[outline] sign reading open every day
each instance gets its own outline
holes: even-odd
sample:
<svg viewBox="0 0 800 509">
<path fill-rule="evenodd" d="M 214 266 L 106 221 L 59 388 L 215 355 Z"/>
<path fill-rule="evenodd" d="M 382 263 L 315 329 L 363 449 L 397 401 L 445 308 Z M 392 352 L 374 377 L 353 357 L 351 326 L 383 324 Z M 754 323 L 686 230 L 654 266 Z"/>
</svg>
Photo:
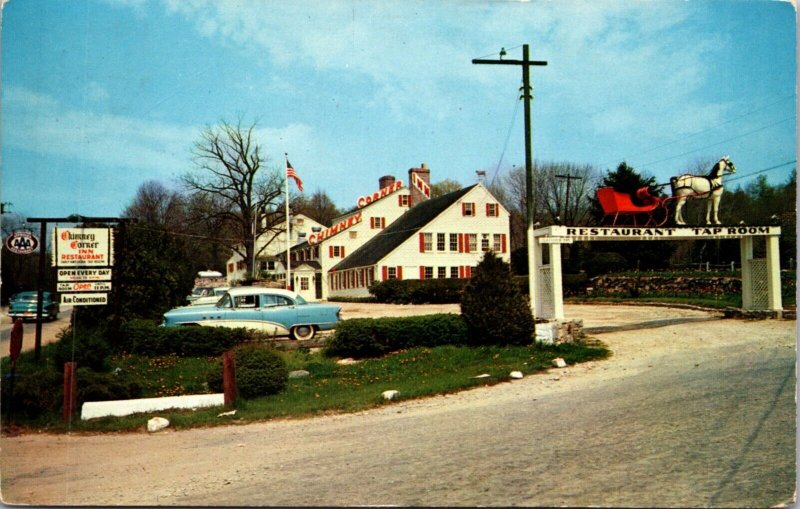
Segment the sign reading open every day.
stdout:
<svg viewBox="0 0 800 509">
<path fill-rule="evenodd" d="M 57 267 L 102 266 L 108 267 L 113 265 L 113 234 L 111 228 L 54 228 L 53 233 L 54 240 L 53 245 L 53 265 Z"/>
<path fill-rule="evenodd" d="M 108 293 L 61 293 L 61 304 L 70 305 L 108 305 Z"/>
<path fill-rule="evenodd" d="M 57 285 L 57 292 L 85 292 L 89 291 L 102 292 L 106 292 L 111 290 L 111 282 L 59 282 Z"/>
<path fill-rule="evenodd" d="M 108 281 L 112 279 L 112 269 L 108 268 L 77 268 L 73 269 L 57 269 L 57 279 L 59 282 L 66 281 Z"/>
</svg>

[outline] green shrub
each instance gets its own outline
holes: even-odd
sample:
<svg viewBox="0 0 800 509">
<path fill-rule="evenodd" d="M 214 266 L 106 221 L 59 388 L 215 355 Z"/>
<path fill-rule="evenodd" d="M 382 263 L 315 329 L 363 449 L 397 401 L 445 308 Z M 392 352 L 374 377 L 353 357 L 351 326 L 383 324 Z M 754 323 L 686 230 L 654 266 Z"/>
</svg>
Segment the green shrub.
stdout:
<svg viewBox="0 0 800 509">
<path fill-rule="evenodd" d="M 111 352 L 111 348 L 98 329 L 83 331 L 79 328 L 74 335 L 72 327 L 64 329 L 60 334 L 54 349 L 53 360 L 56 370 L 60 372 L 63 368 L 64 363 L 75 361 L 79 367 L 86 367 L 96 371 L 102 371 L 106 369 L 107 359 Z"/>
<path fill-rule="evenodd" d="M 520 291 L 512 276 L 509 265 L 491 252 L 487 252 L 473 272 L 473 276 L 465 289 L 461 303 L 461 312 L 467 327 L 469 342 L 474 345 L 525 345 L 531 343 L 534 329 L 534 323 L 528 299 Z"/>
<path fill-rule="evenodd" d="M 261 345 L 252 344 L 239 346 L 233 349 L 236 367 L 236 378 L 238 395 L 245 399 L 249 399 L 278 393 L 284 390 L 288 382 L 288 371 L 285 361 L 276 353 Z M 211 390 L 219 392 L 223 390 L 222 360 L 214 363 L 207 376 L 208 385 Z"/>
<path fill-rule="evenodd" d="M 584 268 L 589 278 L 597 275 L 620 271 L 628 267 L 628 263 L 623 255 L 615 252 L 594 252 L 584 261 Z"/>
<path fill-rule="evenodd" d="M 77 398 L 79 405 L 87 401 L 100 401 L 134 399 L 141 397 L 142 393 L 141 387 L 136 381 L 130 380 L 123 375 L 119 375 L 114 373 L 100 373 L 87 368 L 78 367 L 76 374 L 78 391 Z"/>
<path fill-rule="evenodd" d="M 176 327 L 159 327 L 155 322 L 147 320 L 133 320 L 124 324 L 121 328 L 118 344 L 121 350 L 130 353 L 148 356 L 156 356 L 174 354 L 187 357 L 198 356 L 218 356 L 235 346 L 251 339 L 253 333 L 243 328 L 207 327 L 198 326 Z"/>
<path fill-rule="evenodd" d="M 431 315 L 395 318 L 360 319 L 343 320 L 337 327 L 335 334 L 329 340 L 325 348 L 326 355 L 358 358 L 375 357 L 406 348 L 452 344 L 464 344 L 466 340 L 466 326 L 459 315 L 451 314 L 437 314 Z"/>
<path fill-rule="evenodd" d="M 464 279 L 443 278 L 439 279 L 417 280 L 405 280 L 391 279 L 386 281 L 373 283 L 368 289 L 377 302 L 403 304 L 448 303 L 459 303 L 466 281 Z"/>
<path fill-rule="evenodd" d="M 13 397 L 10 393 L 11 385 L 9 378 L 4 377 L 2 387 L 1 410 L 5 417 L 8 405 L 12 404 L 12 415 L 24 415 L 29 418 L 36 418 L 48 412 L 58 410 L 61 406 L 63 395 L 63 374 L 49 364 L 39 366 L 31 366 L 28 370 L 21 366 L 16 373 L 13 390 Z"/>
</svg>

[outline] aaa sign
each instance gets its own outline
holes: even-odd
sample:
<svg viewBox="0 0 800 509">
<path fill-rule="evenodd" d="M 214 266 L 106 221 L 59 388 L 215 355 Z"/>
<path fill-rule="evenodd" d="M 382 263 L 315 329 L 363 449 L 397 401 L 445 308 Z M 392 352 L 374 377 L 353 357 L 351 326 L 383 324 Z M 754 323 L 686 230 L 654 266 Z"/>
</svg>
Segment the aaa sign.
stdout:
<svg viewBox="0 0 800 509">
<path fill-rule="evenodd" d="M 33 253 L 39 247 L 39 240 L 31 232 L 25 231 L 15 231 L 6 238 L 6 247 L 13 253 L 25 255 Z"/>
</svg>

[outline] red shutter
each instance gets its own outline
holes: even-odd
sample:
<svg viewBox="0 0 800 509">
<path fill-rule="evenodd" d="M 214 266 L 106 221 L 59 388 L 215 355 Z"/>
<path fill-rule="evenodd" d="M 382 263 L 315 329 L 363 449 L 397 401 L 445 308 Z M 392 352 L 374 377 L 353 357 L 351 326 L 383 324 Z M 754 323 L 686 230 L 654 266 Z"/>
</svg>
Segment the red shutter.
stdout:
<svg viewBox="0 0 800 509">
<path fill-rule="evenodd" d="M 402 270 L 402 266 L 397 266 L 396 269 L 397 278 L 398 280 L 402 280 L 403 279 Z"/>
<path fill-rule="evenodd" d="M 333 247 L 331 244 L 329 247 L 329 257 L 332 258 L 334 257 L 334 252 Z"/>
<path fill-rule="evenodd" d="M 491 215 L 490 210 L 490 204 L 488 203 L 485 204 L 485 208 L 486 216 L 488 217 Z"/>
<path fill-rule="evenodd" d="M 346 247 L 342 246 L 340 248 L 340 257 L 343 258 L 345 257 L 345 248 Z"/>
<path fill-rule="evenodd" d="M 464 252 L 466 253 L 470 253 L 470 249 L 469 234 L 463 234 L 464 240 Z"/>
<path fill-rule="evenodd" d="M 421 253 L 425 253 L 425 244 L 424 233 L 420 232 L 419 235 L 419 249 Z"/>
<path fill-rule="evenodd" d="M 461 203 L 462 215 L 462 216 L 466 216 L 466 204 L 467 203 L 463 202 Z"/>
<path fill-rule="evenodd" d="M 464 278 L 464 268 L 463 266 L 459 266 L 458 268 L 459 278 Z"/>
<path fill-rule="evenodd" d="M 458 233 L 458 251 L 459 253 L 463 253 L 464 251 L 464 243 L 463 234 Z"/>
<path fill-rule="evenodd" d="M 422 266 L 420 266 L 419 269 L 419 278 L 420 280 L 424 280 L 425 278 L 425 268 Z"/>
<path fill-rule="evenodd" d="M 387 266 L 383 266 L 382 269 L 382 281 L 387 281 L 388 279 L 388 268 Z"/>
<path fill-rule="evenodd" d="M 471 266 L 466 266 L 465 269 L 465 277 L 467 278 L 471 278 Z"/>
<path fill-rule="evenodd" d="M 506 241 L 506 234 L 502 234 L 501 237 L 501 251 L 502 253 L 506 253 L 507 246 Z"/>
</svg>

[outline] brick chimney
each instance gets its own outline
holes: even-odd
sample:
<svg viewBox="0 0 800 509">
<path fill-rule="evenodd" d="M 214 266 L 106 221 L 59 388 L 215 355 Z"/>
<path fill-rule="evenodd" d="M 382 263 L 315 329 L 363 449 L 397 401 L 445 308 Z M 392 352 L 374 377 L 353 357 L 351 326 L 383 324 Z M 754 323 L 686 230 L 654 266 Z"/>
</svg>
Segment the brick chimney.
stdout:
<svg viewBox="0 0 800 509">
<path fill-rule="evenodd" d="M 431 191 L 430 184 L 430 171 L 425 163 L 422 163 L 419 168 L 412 168 L 408 170 L 409 178 L 408 187 L 411 191 L 410 198 L 410 205 L 412 206 L 430 198 Z"/>
<path fill-rule="evenodd" d="M 395 177 L 391 175 L 385 175 L 387 176 L 380 177 L 379 180 L 379 190 L 392 185 L 395 183 Z"/>
</svg>

